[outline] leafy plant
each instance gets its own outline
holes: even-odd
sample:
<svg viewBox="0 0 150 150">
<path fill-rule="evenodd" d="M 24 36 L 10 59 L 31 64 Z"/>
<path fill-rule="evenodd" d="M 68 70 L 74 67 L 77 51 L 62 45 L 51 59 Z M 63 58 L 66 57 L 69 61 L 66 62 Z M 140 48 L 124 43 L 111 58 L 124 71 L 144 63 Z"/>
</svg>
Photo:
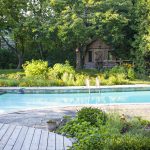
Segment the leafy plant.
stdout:
<svg viewBox="0 0 150 150">
<path fill-rule="evenodd" d="M 68 61 L 66 61 L 65 64 L 60 64 L 58 63 L 53 66 L 53 68 L 50 68 L 49 71 L 49 75 L 50 77 L 53 76 L 51 77 L 55 76 L 53 77 L 58 78 L 60 79 L 64 73 L 73 74 L 75 74 L 75 72 L 74 68 L 70 65 Z"/>
<path fill-rule="evenodd" d="M 136 76 L 135 74 L 135 70 L 134 72 L 133 68 L 129 68 L 127 72 L 127 75 L 129 79 L 134 80 Z"/>
<path fill-rule="evenodd" d="M 108 149 L 115 150 L 149 150 L 150 148 L 150 144 L 147 143 L 150 143 L 150 138 L 138 135 L 139 134 L 134 135 L 126 134 L 127 135 L 119 136 L 118 135 L 109 139 L 108 148 Z"/>
<path fill-rule="evenodd" d="M 32 60 L 31 62 L 27 61 L 23 66 L 24 71 L 26 76 L 27 77 L 32 78 L 30 77 L 39 78 L 43 78 L 43 79 L 47 77 L 48 66 L 48 62 L 40 60 Z"/>
<path fill-rule="evenodd" d="M 83 108 L 79 111 L 78 110 L 77 117 L 79 121 L 85 121 L 90 123 L 90 125 L 93 125 L 98 126 L 100 124 L 104 125 L 106 123 L 107 117 L 106 113 L 101 110 L 97 108 L 93 108 L 89 107 L 90 108 L 85 107 Z"/>
<path fill-rule="evenodd" d="M 76 117 L 70 121 L 63 127 L 59 130 L 59 132 L 64 134 L 75 139 L 75 141 L 70 149 L 75 150 L 128 150 L 148 150 L 150 149 L 150 145 L 147 143 L 150 143 L 150 132 L 146 130 L 145 126 L 141 125 L 143 121 L 136 117 L 131 118 L 127 117 L 124 114 L 124 117 L 120 117 L 119 115 L 115 114 L 107 114 L 106 121 L 105 121 L 102 126 L 102 121 L 104 117 L 102 117 L 103 112 L 102 111 L 97 109 L 98 108 L 85 108 L 87 107 L 83 108 L 78 112 Z M 147 122 L 144 121 L 144 124 L 147 124 Z"/>
</svg>

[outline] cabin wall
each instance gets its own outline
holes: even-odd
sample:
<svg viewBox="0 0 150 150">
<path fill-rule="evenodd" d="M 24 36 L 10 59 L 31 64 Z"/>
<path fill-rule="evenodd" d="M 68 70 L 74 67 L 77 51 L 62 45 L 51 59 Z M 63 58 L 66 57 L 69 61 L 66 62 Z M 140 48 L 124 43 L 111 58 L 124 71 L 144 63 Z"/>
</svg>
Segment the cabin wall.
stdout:
<svg viewBox="0 0 150 150">
<path fill-rule="evenodd" d="M 86 53 L 85 60 L 84 64 L 85 68 L 95 68 L 100 67 L 97 65 L 99 65 L 103 62 L 107 61 L 109 58 L 109 51 L 111 51 L 111 47 L 107 45 L 103 42 L 101 40 L 97 40 L 95 41 L 89 45 Z M 92 53 L 92 60 L 93 61 L 89 62 L 89 51 L 93 52 Z M 115 57 L 112 57 L 112 60 L 116 60 Z"/>
</svg>

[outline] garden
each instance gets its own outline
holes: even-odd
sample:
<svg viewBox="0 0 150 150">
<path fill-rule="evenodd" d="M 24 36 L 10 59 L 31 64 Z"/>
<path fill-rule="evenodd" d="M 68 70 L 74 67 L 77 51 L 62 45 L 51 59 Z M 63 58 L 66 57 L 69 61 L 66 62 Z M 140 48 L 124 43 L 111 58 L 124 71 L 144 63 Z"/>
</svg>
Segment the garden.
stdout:
<svg viewBox="0 0 150 150">
<path fill-rule="evenodd" d="M 40 60 L 34 60 L 26 62 L 23 66 L 23 70 L 6 70 L 0 71 L 0 86 L 18 86 L 22 87 L 43 86 L 84 86 L 86 85 L 85 81 L 88 79 L 90 82 L 91 87 L 96 85 L 96 77 L 99 81 L 101 86 L 102 85 L 118 85 L 125 84 L 146 83 L 150 83 L 149 79 L 147 77 L 147 81 L 137 80 L 137 75 L 132 65 L 126 64 L 120 66 L 116 66 L 110 69 L 107 69 L 103 71 L 99 71 L 95 69 L 90 70 L 90 69 L 79 70 L 75 70 L 73 66 L 70 65 L 68 61 L 67 61 L 63 64 L 58 63 L 56 64 L 52 67 L 48 67 L 48 62 Z"/>
<path fill-rule="evenodd" d="M 68 120 L 70 121 L 63 126 L 62 126 L 57 129 L 57 132 L 67 136 L 73 139 L 74 143 L 72 147 L 69 149 L 76 150 L 150 150 L 150 121 L 144 120 L 139 117 L 133 117 L 127 116 L 123 114 L 119 115 L 115 113 L 107 113 L 97 108 L 85 107 L 83 108 L 77 112 L 77 114 L 75 118 Z"/>
</svg>

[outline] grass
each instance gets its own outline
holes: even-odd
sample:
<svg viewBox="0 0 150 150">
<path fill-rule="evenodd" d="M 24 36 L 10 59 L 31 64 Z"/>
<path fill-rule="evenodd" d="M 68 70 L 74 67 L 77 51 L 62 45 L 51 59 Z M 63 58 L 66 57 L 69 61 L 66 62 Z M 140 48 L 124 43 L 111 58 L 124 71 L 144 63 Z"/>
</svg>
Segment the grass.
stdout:
<svg viewBox="0 0 150 150">
<path fill-rule="evenodd" d="M 150 79 L 142 80 L 144 79 L 139 80 L 141 79 L 137 79 L 133 81 L 130 81 L 131 84 L 150 84 Z"/>
<path fill-rule="evenodd" d="M 13 73 L 22 72 L 24 70 L 20 69 L 0 69 L 0 74 L 8 74 Z"/>
<path fill-rule="evenodd" d="M 96 77 L 99 72 L 97 69 L 81 69 L 83 70 L 79 69 L 81 70 L 76 70 L 77 73 L 80 73 L 85 74 L 91 76 Z"/>
</svg>

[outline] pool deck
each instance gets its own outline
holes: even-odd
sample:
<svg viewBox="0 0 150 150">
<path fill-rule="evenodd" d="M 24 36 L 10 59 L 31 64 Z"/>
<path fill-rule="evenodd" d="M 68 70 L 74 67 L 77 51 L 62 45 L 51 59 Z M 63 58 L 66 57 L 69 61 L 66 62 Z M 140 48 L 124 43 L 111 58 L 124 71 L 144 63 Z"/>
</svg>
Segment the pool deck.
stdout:
<svg viewBox="0 0 150 150">
<path fill-rule="evenodd" d="M 68 115 L 73 117 L 75 116 L 77 111 L 86 106 L 87 107 L 94 107 L 99 108 L 109 113 L 115 113 L 124 114 L 132 117 L 133 116 L 139 116 L 143 118 L 144 119 L 150 120 L 150 104 L 124 104 L 126 105 L 121 104 L 119 105 L 89 105 L 77 106 L 59 107 L 43 109 L 31 110 L 22 111 L 5 114 L 1 114 L 0 117 L 0 123 L 11 124 L 16 125 L 25 126 L 47 130 L 47 123 L 46 123 L 48 120 L 59 119 L 61 120 L 64 115 Z"/>
<path fill-rule="evenodd" d="M 54 133 L 39 129 L 35 128 L 28 127 L 24 126 L 19 126 L 7 124 L 0 124 L 0 150 L 67 150 L 68 146 L 71 146 L 72 144 L 70 140 L 65 137 Z"/>
</svg>

